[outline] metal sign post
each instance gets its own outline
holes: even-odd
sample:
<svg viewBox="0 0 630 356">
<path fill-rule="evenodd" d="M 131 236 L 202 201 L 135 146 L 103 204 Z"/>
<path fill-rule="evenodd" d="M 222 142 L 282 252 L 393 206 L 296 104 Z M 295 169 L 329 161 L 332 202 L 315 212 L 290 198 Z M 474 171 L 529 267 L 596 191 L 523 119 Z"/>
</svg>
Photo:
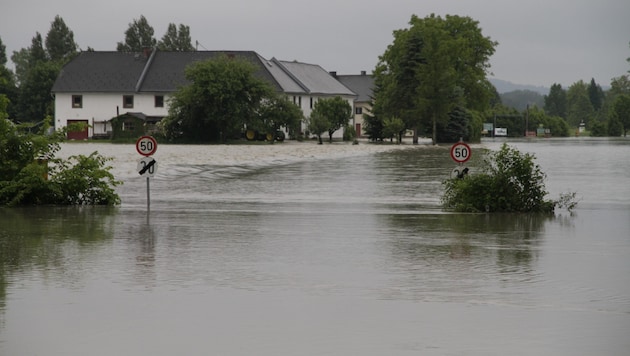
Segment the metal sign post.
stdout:
<svg viewBox="0 0 630 356">
<path fill-rule="evenodd" d="M 149 136 L 142 136 L 137 140 L 136 145 L 136 149 L 138 153 L 144 156 L 139 162 L 137 168 L 138 171 L 141 176 L 146 176 L 147 188 L 147 210 L 150 210 L 150 177 L 153 177 L 157 170 L 157 161 L 151 157 L 157 150 L 157 141 L 153 137 Z"/>
<path fill-rule="evenodd" d="M 460 142 L 455 143 L 450 150 L 450 156 L 455 162 L 459 164 L 451 173 L 451 179 L 454 175 L 458 178 L 464 178 L 470 170 L 462 165 L 469 160 L 472 155 L 472 151 L 469 145 L 460 140 Z"/>
</svg>

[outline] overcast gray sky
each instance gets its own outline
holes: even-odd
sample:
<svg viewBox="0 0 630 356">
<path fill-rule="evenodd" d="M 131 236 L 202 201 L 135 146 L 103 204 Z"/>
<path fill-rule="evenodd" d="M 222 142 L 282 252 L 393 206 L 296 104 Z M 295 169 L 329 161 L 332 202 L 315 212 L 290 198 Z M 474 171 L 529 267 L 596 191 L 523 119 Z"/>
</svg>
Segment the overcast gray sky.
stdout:
<svg viewBox="0 0 630 356">
<path fill-rule="evenodd" d="M 9 58 L 14 51 L 30 46 L 31 40 L 37 31 L 45 38 L 56 15 L 60 15 L 73 34 L 81 49 L 116 50 L 116 43 L 124 40 L 124 33 L 132 21 L 144 15 L 154 29 L 157 40 L 163 36 L 169 23 L 189 25 L 193 42 L 198 41 L 200 50 L 252 50 L 269 59 L 294 60 L 321 65 L 326 70 L 346 74 L 358 74 L 361 70 L 372 71 L 381 55 L 393 40 L 392 31 L 407 27 L 412 14 L 423 17 L 433 13 L 443 16 L 447 14 L 468 16 L 478 21 L 484 35 L 499 43 L 491 60 L 493 77 L 515 83 L 543 86 L 559 83 L 566 87 L 579 80 L 589 81 L 593 77 L 601 86 L 608 86 L 611 78 L 626 74 L 630 67 L 626 60 L 630 55 L 630 0 L 397 0 L 382 1 L 348 0 L 219 0 L 201 1 L 111 0 L 107 1 L 65 0 L 2 0 L 0 7 L 0 34 Z"/>
</svg>

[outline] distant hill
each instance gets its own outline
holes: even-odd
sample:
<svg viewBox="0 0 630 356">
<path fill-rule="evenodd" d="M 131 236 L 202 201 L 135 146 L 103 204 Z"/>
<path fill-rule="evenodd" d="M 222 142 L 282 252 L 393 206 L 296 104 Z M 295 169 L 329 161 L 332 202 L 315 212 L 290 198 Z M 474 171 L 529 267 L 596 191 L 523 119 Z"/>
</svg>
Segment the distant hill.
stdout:
<svg viewBox="0 0 630 356">
<path fill-rule="evenodd" d="M 532 91 L 537 93 L 541 95 L 548 95 L 550 88 L 539 86 L 529 85 L 517 84 L 507 81 L 499 79 L 493 78 L 489 78 L 489 81 L 494 85 L 500 95 L 501 94 L 521 90 Z"/>
<path fill-rule="evenodd" d="M 540 108 L 544 108 L 544 96 L 534 91 L 528 90 L 515 90 L 509 92 L 500 94 L 502 104 L 508 107 L 514 108 L 520 111 L 524 111 L 528 106 L 536 106 Z"/>
</svg>

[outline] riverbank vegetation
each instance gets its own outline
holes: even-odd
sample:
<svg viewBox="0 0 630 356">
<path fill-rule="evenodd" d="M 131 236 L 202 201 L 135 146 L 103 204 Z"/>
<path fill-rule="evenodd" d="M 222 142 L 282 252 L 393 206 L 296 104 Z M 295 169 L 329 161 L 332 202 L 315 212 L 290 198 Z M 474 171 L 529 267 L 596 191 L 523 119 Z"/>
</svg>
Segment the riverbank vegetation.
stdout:
<svg viewBox="0 0 630 356">
<path fill-rule="evenodd" d="M 556 207 L 564 207 L 571 211 L 576 206 L 575 193 L 562 194 L 558 201 L 546 199 L 548 193 L 545 188 L 545 174 L 535 162 L 535 157 L 531 154 L 522 152 L 504 143 L 500 150 L 486 153 L 477 173 L 449 179 L 443 183 L 445 189 L 442 198 L 442 202 L 445 209 L 460 212 L 515 212 L 538 213 L 553 213 Z"/>
</svg>

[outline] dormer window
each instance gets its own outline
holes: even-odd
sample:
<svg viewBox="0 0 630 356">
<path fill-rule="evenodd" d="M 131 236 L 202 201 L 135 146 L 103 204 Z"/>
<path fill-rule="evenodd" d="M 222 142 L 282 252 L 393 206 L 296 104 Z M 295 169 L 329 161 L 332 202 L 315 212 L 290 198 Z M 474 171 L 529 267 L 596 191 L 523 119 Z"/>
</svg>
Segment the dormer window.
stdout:
<svg viewBox="0 0 630 356">
<path fill-rule="evenodd" d="M 82 108 L 82 95 L 72 95 L 72 108 Z"/>
<path fill-rule="evenodd" d="M 134 106 L 134 96 L 132 95 L 123 95 L 123 108 L 133 108 Z"/>
</svg>

